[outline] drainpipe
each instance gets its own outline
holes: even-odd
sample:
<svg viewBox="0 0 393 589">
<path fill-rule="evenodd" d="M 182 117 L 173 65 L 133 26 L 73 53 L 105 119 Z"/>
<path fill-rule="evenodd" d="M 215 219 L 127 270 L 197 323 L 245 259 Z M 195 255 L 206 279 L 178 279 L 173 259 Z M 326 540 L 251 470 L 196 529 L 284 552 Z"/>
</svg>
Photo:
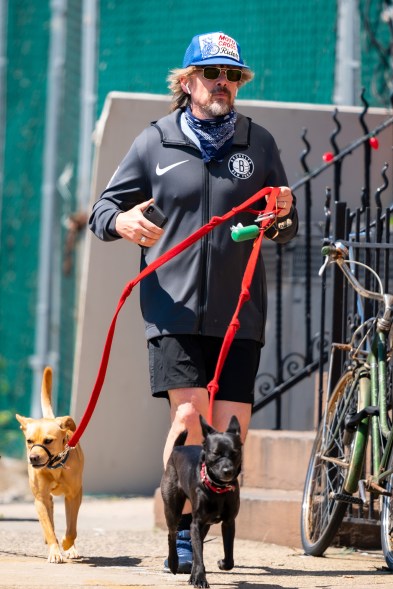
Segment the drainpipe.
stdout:
<svg viewBox="0 0 393 589">
<path fill-rule="evenodd" d="M 47 94 L 43 168 L 43 182 L 41 192 L 41 214 L 39 256 L 38 287 L 36 315 L 35 344 L 34 355 L 31 360 L 31 364 L 33 372 L 33 389 L 31 405 L 31 417 L 41 417 L 40 394 L 43 368 L 49 364 L 54 367 L 56 373 L 58 358 L 51 348 L 52 330 L 51 317 L 54 282 L 53 277 L 54 270 L 53 261 L 56 254 L 53 248 L 58 247 L 59 240 L 55 238 L 60 230 L 60 223 L 56 216 L 56 193 L 57 159 L 59 132 L 59 120 L 62 95 L 66 40 L 66 20 L 67 0 L 51 0 L 51 18 Z"/>
<path fill-rule="evenodd" d="M 1 231 L 2 225 L 1 221 L 2 217 L 3 202 L 4 164 L 5 141 L 6 127 L 6 97 L 7 53 L 7 25 L 8 21 L 7 16 L 8 0 L 0 0 L 0 244 L 1 242 Z"/>
<path fill-rule="evenodd" d="M 92 136 L 94 128 L 96 115 L 96 55 L 97 33 L 97 0 L 83 0 L 82 29 L 82 50 L 81 73 L 81 99 L 80 122 L 79 154 L 78 161 L 77 196 L 78 209 L 85 212 L 88 208 L 90 197 L 91 167 L 93 145 Z"/>
<path fill-rule="evenodd" d="M 390 35 L 390 45 L 389 49 L 390 63 L 390 68 L 387 74 L 387 83 L 389 90 L 390 106 L 393 106 L 393 84 L 392 80 L 393 64 L 393 6 L 385 4 L 381 16 L 382 21 L 386 23 L 388 27 Z"/>
<path fill-rule="evenodd" d="M 355 105 L 359 103 L 360 89 L 360 22 L 358 8 L 358 0 L 338 0 L 338 15 L 336 49 L 336 57 L 335 80 L 334 103 L 338 105 Z"/>
</svg>

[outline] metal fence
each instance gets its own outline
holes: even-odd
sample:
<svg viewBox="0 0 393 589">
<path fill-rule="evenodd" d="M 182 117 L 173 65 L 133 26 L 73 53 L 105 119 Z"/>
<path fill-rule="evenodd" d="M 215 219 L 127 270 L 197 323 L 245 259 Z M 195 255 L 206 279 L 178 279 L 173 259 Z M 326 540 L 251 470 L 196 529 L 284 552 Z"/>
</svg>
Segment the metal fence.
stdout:
<svg viewBox="0 0 393 589">
<path fill-rule="evenodd" d="M 330 138 L 332 150 L 324 155 L 325 162 L 318 168 L 310 171 L 307 164 L 307 156 L 311 147 L 307 139 L 307 130 L 302 131 L 305 148 L 300 157 L 305 176 L 291 187 L 295 191 L 304 186 L 305 209 L 304 232 L 299 241 L 283 246 L 277 244 L 275 254 L 276 278 L 275 282 L 276 348 L 276 371 L 274 375 L 262 373 L 258 374 L 256 384 L 256 399 L 253 409 L 254 414 L 271 403 L 275 403 L 275 429 L 281 429 L 282 417 L 282 396 L 300 382 L 315 372 L 319 373 L 319 389 L 317 399 L 317 417 L 321 417 L 325 366 L 328 358 L 329 342 L 334 341 L 344 341 L 347 334 L 349 308 L 343 305 L 343 281 L 337 273 L 327 289 L 326 278 L 321 284 L 320 299 L 312 301 L 312 277 L 316 275 L 316 263 L 321 263 L 320 251 L 323 239 L 317 245 L 312 238 L 311 214 L 313 202 L 313 180 L 330 167 L 334 166 L 333 187 L 326 187 L 324 239 L 351 238 L 358 256 L 362 256 L 383 274 L 386 289 L 391 288 L 392 273 L 388 264 L 392 257 L 391 247 L 393 199 L 391 193 L 387 195 L 391 205 L 383 210 L 381 196 L 389 188 L 388 164 L 380 171 L 381 183 L 372 198 L 370 183 L 372 161 L 371 150 L 378 148 L 378 135 L 393 126 L 393 117 L 389 117 L 376 128 L 368 129 L 366 122 L 366 117 L 369 106 L 362 91 L 363 109 L 358 118 L 363 134 L 342 150 L 338 149 L 338 138 L 341 128 L 339 113 L 335 108 L 332 115 L 335 126 Z M 304 302 L 305 332 L 304 342 L 300 341 L 297 349 L 284 354 L 283 341 L 283 295 L 284 257 L 291 248 L 293 257 L 300 248 L 302 255 L 302 271 L 304 275 L 303 298 Z M 355 180 L 359 183 L 359 206 L 353 211 L 341 199 L 342 162 L 357 149 L 363 149 L 363 166 Z M 312 324 L 312 304 L 320 306 L 319 327 Z M 339 356 L 332 380 L 333 385 L 341 372 L 342 367 Z M 365 312 L 373 312 L 368 305 Z"/>
</svg>

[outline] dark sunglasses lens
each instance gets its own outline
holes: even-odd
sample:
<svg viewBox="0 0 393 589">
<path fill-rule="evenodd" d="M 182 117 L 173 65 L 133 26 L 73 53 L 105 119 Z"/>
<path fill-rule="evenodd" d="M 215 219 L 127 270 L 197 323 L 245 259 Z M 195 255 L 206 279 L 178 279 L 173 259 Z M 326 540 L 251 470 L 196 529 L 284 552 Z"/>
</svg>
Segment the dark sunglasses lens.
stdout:
<svg viewBox="0 0 393 589">
<path fill-rule="evenodd" d="M 213 80 L 217 79 L 220 75 L 221 71 L 225 71 L 226 76 L 228 81 L 233 82 L 237 82 L 241 80 L 242 75 L 242 71 L 239 69 L 233 69 L 221 70 L 221 68 L 215 67 L 205 67 L 203 70 L 203 74 L 204 78 L 209 80 Z"/>
<path fill-rule="evenodd" d="M 212 67 L 205 67 L 203 71 L 203 75 L 205 78 L 206 79 L 213 80 L 218 78 L 220 74 L 220 68 Z"/>
<path fill-rule="evenodd" d="M 228 69 L 227 71 L 226 69 L 226 74 L 228 81 L 233 82 L 237 82 L 241 80 L 242 74 L 241 70 L 235 69 Z"/>
</svg>

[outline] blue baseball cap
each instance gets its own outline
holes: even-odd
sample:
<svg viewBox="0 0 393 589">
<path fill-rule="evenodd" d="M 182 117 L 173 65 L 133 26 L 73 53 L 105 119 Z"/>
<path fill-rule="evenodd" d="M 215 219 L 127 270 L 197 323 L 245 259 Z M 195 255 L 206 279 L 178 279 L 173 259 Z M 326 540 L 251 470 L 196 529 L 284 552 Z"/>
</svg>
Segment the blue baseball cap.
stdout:
<svg viewBox="0 0 393 589">
<path fill-rule="evenodd" d="M 195 65 L 231 65 L 249 69 L 242 59 L 240 47 L 236 40 L 222 32 L 214 32 L 194 36 L 190 44 L 185 53 L 183 63 L 183 68 Z"/>
</svg>

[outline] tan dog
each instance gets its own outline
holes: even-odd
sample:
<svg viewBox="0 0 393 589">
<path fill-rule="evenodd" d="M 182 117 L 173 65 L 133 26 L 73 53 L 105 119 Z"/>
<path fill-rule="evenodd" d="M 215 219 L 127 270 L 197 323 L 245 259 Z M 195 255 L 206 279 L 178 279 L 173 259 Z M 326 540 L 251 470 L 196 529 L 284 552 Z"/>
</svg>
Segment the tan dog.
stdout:
<svg viewBox="0 0 393 589">
<path fill-rule="evenodd" d="M 76 429 L 75 423 L 71 417 L 55 417 L 51 405 L 52 381 L 52 371 L 48 366 L 44 371 L 41 392 L 41 403 L 43 418 L 39 419 L 28 418 L 16 415 L 25 436 L 27 449 L 29 484 L 35 499 L 35 505 L 43 531 L 45 540 L 49 547 L 48 563 L 60 563 L 64 561 L 54 529 L 53 504 L 53 495 L 64 495 L 65 499 L 66 525 L 66 533 L 62 540 L 62 546 L 67 558 L 74 559 L 79 557 L 75 544 L 77 533 L 77 517 L 82 498 L 82 477 L 84 460 L 82 449 L 78 444 L 65 455 L 61 456 L 66 444 Z"/>
</svg>

